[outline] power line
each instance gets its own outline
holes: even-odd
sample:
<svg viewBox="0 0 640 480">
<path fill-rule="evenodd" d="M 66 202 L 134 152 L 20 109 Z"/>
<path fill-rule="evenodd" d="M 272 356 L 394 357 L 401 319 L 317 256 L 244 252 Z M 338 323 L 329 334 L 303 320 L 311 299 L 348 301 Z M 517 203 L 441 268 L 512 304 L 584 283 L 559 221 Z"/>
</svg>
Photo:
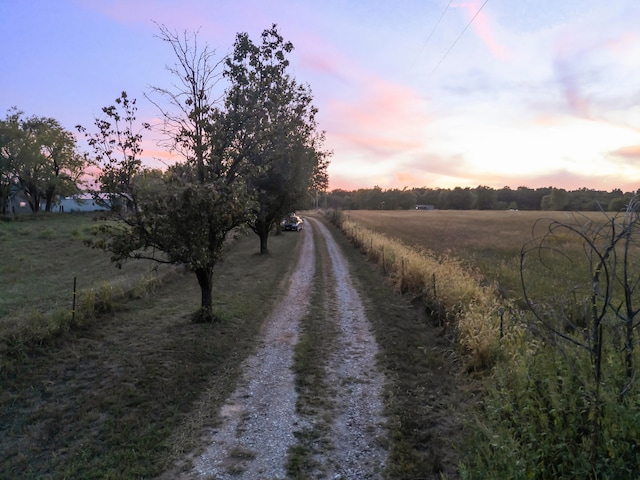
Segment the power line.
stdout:
<svg viewBox="0 0 640 480">
<path fill-rule="evenodd" d="M 488 0 L 485 0 L 478 10 L 462 31 L 437 64 L 432 71 L 431 74 L 433 74 L 455 46 L 460 39 L 463 35 L 479 14 L 484 7 L 488 2 Z"/>
<path fill-rule="evenodd" d="M 436 23 L 432 29 L 430 33 L 420 49 L 413 62 L 414 63 L 420 55 L 432 37 L 445 14 L 451 4 L 453 0 L 449 0 L 449 2 L 445 8 L 442 12 Z"/>
</svg>

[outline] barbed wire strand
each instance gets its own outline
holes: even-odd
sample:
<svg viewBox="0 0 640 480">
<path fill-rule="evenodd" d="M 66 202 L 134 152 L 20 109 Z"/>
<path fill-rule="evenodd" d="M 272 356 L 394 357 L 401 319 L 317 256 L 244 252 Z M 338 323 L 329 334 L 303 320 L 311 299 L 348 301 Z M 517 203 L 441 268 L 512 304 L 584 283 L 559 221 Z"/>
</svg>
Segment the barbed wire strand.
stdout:
<svg viewBox="0 0 640 480">
<path fill-rule="evenodd" d="M 488 2 L 488 0 L 485 0 L 478 10 L 468 23 L 460 34 L 452 44 L 431 72 L 431 76 L 435 72 L 440 65 L 445 59 L 469 27 L 480 13 L 484 7 Z"/>
<path fill-rule="evenodd" d="M 411 65 L 412 67 L 416 63 L 417 59 L 418 59 L 435 32 L 445 14 L 449 8 L 453 0 L 449 0 L 449 1 L 445 8 L 442 12 L 436 23 L 429 34 L 427 38 L 419 50 L 416 56 Z"/>
</svg>

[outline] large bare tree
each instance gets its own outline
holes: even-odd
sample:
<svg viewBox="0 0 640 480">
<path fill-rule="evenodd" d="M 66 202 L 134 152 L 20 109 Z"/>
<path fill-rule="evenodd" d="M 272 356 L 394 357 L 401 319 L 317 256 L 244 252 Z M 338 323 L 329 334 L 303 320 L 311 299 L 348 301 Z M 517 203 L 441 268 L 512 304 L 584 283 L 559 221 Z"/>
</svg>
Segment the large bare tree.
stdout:
<svg viewBox="0 0 640 480">
<path fill-rule="evenodd" d="M 160 25 L 159 38 L 170 46 L 177 62 L 169 68 L 176 82 L 169 88 L 153 87 L 153 102 L 159 107 L 163 118 L 162 130 L 170 148 L 181 153 L 183 160 L 162 173 L 152 173 L 144 169 L 141 160 L 142 130 L 149 125 L 136 125 L 136 104 L 123 93 L 113 106 L 103 108 L 105 117 L 96 121 L 98 132 L 89 135 L 97 160 L 102 167 L 100 196 L 106 194 L 118 208 L 112 208 L 110 215 L 118 221 L 103 224 L 104 236 L 93 244 L 111 252 L 113 261 L 120 262 L 130 259 L 150 259 L 160 263 L 183 264 L 195 273 L 201 290 L 201 307 L 194 319 L 207 322 L 215 318 L 212 309 L 214 268 L 220 259 L 227 234 L 246 221 L 250 213 L 250 200 L 243 177 L 239 173 L 242 158 L 235 155 L 231 146 L 233 136 L 228 127 L 227 116 L 221 108 L 213 91 L 220 78 L 220 61 L 215 61 L 214 52 L 198 43 L 197 34 L 177 34 Z"/>
</svg>

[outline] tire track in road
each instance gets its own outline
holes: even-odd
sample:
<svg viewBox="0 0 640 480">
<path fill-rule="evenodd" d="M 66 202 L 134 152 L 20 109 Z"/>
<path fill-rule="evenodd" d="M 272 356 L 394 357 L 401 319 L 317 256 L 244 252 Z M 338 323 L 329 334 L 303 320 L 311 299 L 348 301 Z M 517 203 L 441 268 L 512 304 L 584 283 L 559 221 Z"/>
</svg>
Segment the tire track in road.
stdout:
<svg viewBox="0 0 640 480">
<path fill-rule="evenodd" d="M 331 264 L 331 277 L 333 281 L 333 295 L 336 300 L 334 310 L 327 316 L 333 318 L 339 331 L 332 355 L 327 364 L 327 383 L 334 386 L 335 391 L 333 402 L 333 418 L 329 440 L 334 449 L 315 459 L 326 467 L 327 478 L 351 480 L 381 478 L 386 462 L 387 454 L 380 441 L 387 435 L 384 422 L 382 396 L 385 378 L 376 366 L 377 344 L 365 312 L 364 306 L 351 278 L 347 261 L 327 228 L 319 221 L 310 218 L 310 223 L 316 228 L 325 240 Z"/>
<path fill-rule="evenodd" d="M 331 405 L 322 417 L 331 419 L 325 440 L 328 447 L 320 452 L 314 450 L 313 461 L 322 466 L 307 478 L 356 480 L 382 478 L 387 456 L 380 440 L 386 436 L 383 413 L 382 394 L 385 378 L 376 366 L 377 344 L 371 330 L 362 301 L 350 276 L 348 263 L 329 231 L 322 222 L 308 217 L 306 227 L 301 233 L 303 244 L 296 268 L 291 277 L 286 295 L 265 322 L 262 342 L 257 353 L 246 360 L 243 366 L 244 375 L 235 391 L 220 410 L 220 424 L 209 431 L 209 445 L 202 455 L 196 458 L 189 478 L 214 478 L 218 480 L 285 479 L 289 449 L 297 443 L 295 432 L 303 430 L 319 420 L 317 411 L 312 415 L 299 414 L 296 410 L 297 395 L 295 387 L 295 376 L 292 370 L 294 349 L 298 339 L 301 321 L 309 311 L 316 265 L 316 246 L 314 242 L 314 231 L 323 238 L 327 253 L 322 266 L 329 274 L 332 292 L 324 292 L 334 301 L 327 304 L 323 317 L 334 323 L 338 333 L 325 364 L 326 383 L 331 386 L 326 393 Z"/>
</svg>

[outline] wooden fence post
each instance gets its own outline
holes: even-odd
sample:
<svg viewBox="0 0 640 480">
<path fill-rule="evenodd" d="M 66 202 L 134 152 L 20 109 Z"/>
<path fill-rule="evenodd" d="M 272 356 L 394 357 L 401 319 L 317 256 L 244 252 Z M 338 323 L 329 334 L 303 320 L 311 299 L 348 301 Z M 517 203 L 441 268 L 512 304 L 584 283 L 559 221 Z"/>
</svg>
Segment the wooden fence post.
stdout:
<svg viewBox="0 0 640 480">
<path fill-rule="evenodd" d="M 73 289 L 72 310 L 72 317 L 71 321 L 72 325 L 75 323 L 75 319 L 76 301 L 76 295 L 77 277 L 74 277 L 73 284 Z"/>
</svg>

